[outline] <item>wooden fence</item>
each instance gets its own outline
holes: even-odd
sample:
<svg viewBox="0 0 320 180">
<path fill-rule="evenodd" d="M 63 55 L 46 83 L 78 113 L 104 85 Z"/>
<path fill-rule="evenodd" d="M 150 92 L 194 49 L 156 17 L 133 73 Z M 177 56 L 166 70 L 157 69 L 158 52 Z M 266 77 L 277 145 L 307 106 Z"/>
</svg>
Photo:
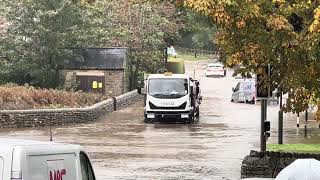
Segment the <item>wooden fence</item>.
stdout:
<svg viewBox="0 0 320 180">
<path fill-rule="evenodd" d="M 195 56 L 196 57 L 200 55 L 206 56 L 214 58 L 219 58 L 219 52 L 217 51 L 211 51 L 205 50 L 195 49 L 185 48 L 177 47 L 176 50 L 183 53 L 184 54 L 190 54 Z"/>
</svg>

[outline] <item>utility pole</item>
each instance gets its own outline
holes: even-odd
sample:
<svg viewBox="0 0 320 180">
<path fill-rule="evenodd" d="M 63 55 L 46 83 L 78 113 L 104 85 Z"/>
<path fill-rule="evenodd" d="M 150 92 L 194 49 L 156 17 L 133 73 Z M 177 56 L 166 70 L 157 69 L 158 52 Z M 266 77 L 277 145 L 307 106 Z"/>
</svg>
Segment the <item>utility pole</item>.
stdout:
<svg viewBox="0 0 320 180">
<path fill-rule="evenodd" d="M 164 49 L 164 64 L 165 68 L 167 68 L 168 54 L 167 50 L 168 52 L 167 45 Z"/>
<path fill-rule="evenodd" d="M 308 114 L 308 110 L 306 110 L 305 113 L 305 121 L 304 132 L 304 136 L 306 139 L 307 135 L 307 128 Z"/>
<path fill-rule="evenodd" d="M 50 133 L 50 137 L 49 141 L 53 141 L 52 132 L 52 122 L 50 118 L 49 129 Z"/>
<path fill-rule="evenodd" d="M 270 134 L 268 131 L 270 131 L 270 122 L 266 121 L 267 117 L 267 109 L 268 99 L 261 99 L 261 123 L 260 140 L 260 150 L 261 152 L 265 152 L 266 150 L 266 142 L 268 136 L 269 138 Z"/>
<path fill-rule="evenodd" d="M 267 89 L 268 93 L 268 97 L 267 101 L 268 105 L 270 105 L 270 101 L 271 93 L 270 92 L 271 88 L 271 84 L 270 86 L 271 82 L 271 66 L 269 63 L 267 67 L 268 69 L 267 68 L 268 75 L 268 79 L 269 77 L 268 82 L 268 88 Z"/>
<path fill-rule="evenodd" d="M 283 117 L 282 102 L 282 90 L 280 93 L 280 107 L 278 115 L 279 120 L 278 118 L 278 144 L 283 144 Z"/>
<path fill-rule="evenodd" d="M 266 150 L 266 143 L 264 135 L 264 120 L 265 122 L 264 117 L 265 105 L 265 101 L 267 100 L 263 99 L 261 101 L 261 124 L 260 139 L 260 150 L 261 152 L 265 152 Z"/>
<path fill-rule="evenodd" d="M 261 99 L 261 120 L 260 125 L 261 123 L 260 136 L 260 151 L 265 153 L 266 149 L 266 142 L 268 138 L 269 136 L 270 138 L 270 121 L 267 121 L 267 108 L 270 96 L 271 96 L 271 91 L 270 93 L 271 87 L 271 67 L 268 63 L 268 65 L 258 65 L 257 68 L 257 72 L 256 79 L 257 83 L 256 90 L 257 95 L 256 97 Z M 264 82 L 264 78 L 267 78 L 267 87 L 263 86 L 262 83 Z"/>
<path fill-rule="evenodd" d="M 297 118 L 296 125 L 297 123 L 297 128 L 299 128 L 299 124 L 300 118 L 299 117 L 299 113 L 297 113 Z"/>
</svg>

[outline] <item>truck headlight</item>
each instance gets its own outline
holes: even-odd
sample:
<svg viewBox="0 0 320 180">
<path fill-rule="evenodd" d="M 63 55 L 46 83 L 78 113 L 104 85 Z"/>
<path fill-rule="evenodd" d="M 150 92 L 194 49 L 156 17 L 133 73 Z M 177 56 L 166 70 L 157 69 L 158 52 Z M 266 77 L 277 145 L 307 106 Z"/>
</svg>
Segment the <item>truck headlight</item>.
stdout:
<svg viewBox="0 0 320 180">
<path fill-rule="evenodd" d="M 155 114 L 147 114 L 147 118 L 152 118 L 150 119 L 155 118 Z"/>
<path fill-rule="evenodd" d="M 181 118 L 185 119 L 183 118 L 189 118 L 189 114 L 181 114 Z"/>
</svg>

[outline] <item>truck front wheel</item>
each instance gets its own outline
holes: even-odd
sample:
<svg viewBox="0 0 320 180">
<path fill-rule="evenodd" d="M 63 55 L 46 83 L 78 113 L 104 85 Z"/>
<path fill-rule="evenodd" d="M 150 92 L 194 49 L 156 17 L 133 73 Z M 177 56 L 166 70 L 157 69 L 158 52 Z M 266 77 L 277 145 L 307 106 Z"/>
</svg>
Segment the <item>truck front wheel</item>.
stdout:
<svg viewBox="0 0 320 180">
<path fill-rule="evenodd" d="M 148 124 L 152 123 L 153 121 L 152 120 L 148 118 L 144 118 L 144 122 Z"/>
<path fill-rule="evenodd" d="M 194 117 L 191 117 L 189 121 L 190 124 L 193 124 L 194 122 Z"/>
<path fill-rule="evenodd" d="M 195 114 L 194 110 L 190 115 L 190 117 L 188 119 L 188 123 L 190 124 L 194 123 L 195 116 L 194 112 Z M 196 113 L 197 113 L 197 112 L 196 111 Z"/>
<path fill-rule="evenodd" d="M 189 117 L 191 118 L 185 119 L 183 123 L 186 124 L 190 124 L 194 123 L 194 117 Z"/>
</svg>

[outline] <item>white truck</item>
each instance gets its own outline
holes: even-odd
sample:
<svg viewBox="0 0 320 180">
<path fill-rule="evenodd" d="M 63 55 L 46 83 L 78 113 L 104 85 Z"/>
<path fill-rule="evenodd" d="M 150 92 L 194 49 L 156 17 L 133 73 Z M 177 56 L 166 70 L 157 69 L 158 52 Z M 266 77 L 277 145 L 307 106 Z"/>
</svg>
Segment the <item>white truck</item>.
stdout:
<svg viewBox="0 0 320 180">
<path fill-rule="evenodd" d="M 10 139 L 2 138 L 0 140 L 0 180 L 95 180 L 95 176 L 88 156 L 84 150 L 78 145 L 63 144 L 50 142 L 46 142 L 27 140 Z"/>
<path fill-rule="evenodd" d="M 199 117 L 199 107 L 202 99 L 200 93 L 199 81 L 192 79 L 189 75 L 179 74 L 165 73 L 163 74 L 154 74 L 148 75 L 144 83 L 145 95 L 144 121 L 147 123 L 150 123 L 158 121 L 172 120 L 178 122 L 187 123 L 191 123 L 195 122 L 195 118 Z"/>
</svg>

